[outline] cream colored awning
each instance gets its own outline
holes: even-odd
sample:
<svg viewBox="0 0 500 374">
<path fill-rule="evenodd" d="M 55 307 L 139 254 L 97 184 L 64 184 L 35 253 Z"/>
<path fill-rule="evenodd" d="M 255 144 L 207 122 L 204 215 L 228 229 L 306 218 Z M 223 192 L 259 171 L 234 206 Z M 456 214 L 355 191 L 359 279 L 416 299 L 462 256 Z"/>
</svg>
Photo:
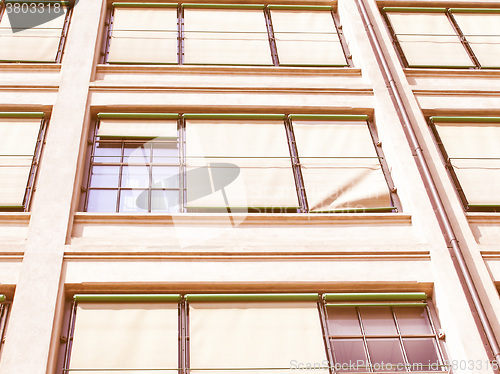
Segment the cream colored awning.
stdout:
<svg viewBox="0 0 500 374">
<path fill-rule="evenodd" d="M 331 12 L 327 11 L 283 10 L 271 10 L 271 16 L 274 34 L 275 37 L 279 61 L 281 65 L 327 65 L 346 66 L 346 61 L 333 19 Z"/>
<path fill-rule="evenodd" d="M 254 374 L 273 373 L 285 374 L 293 372 L 290 361 L 320 363 L 327 362 L 323 340 L 323 336 L 316 302 L 247 302 L 243 303 L 231 302 L 191 302 L 189 311 L 190 333 L 190 365 L 192 374 L 205 373 L 207 368 L 211 371 L 232 374 L 250 373 Z M 325 368 L 314 371 L 320 374 L 325 374 L 329 371 Z M 226 369 L 248 369 L 243 371 Z"/>
</svg>

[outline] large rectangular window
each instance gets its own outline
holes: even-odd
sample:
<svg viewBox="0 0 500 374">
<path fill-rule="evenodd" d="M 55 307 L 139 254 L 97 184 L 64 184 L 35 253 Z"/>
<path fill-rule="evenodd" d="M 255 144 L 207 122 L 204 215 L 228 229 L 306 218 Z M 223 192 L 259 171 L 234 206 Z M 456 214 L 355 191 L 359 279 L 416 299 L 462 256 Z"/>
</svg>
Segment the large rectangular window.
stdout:
<svg viewBox="0 0 500 374">
<path fill-rule="evenodd" d="M 25 211 L 29 209 L 29 205 L 33 191 L 36 174 L 46 122 L 44 118 L 44 113 L 32 112 L 21 113 L 9 112 L 0 112 L 0 210 L 7 211 Z"/>
<path fill-rule="evenodd" d="M 123 114 L 101 113 L 90 138 L 89 155 L 89 172 L 84 181 L 83 209 L 90 212 L 276 212 L 309 212 L 313 213 L 344 212 L 395 212 L 399 204 L 393 188 L 380 146 L 375 146 L 376 130 L 366 116 L 311 115 L 191 114 Z"/>
<path fill-rule="evenodd" d="M 500 21 L 500 9 L 440 8 L 408 8 L 386 7 L 383 11 L 392 34 L 405 66 L 410 67 L 475 68 L 500 68 L 500 32 L 497 27 Z"/>
<path fill-rule="evenodd" d="M 0 62 L 60 62 L 71 11 L 69 1 L 5 0 L 3 6 L 0 3 Z"/>
<path fill-rule="evenodd" d="M 163 295 L 76 295 L 71 314 L 64 363 L 64 372 L 135 373 L 157 372 L 162 373 L 185 372 L 200 373 L 211 371 L 233 374 L 242 373 L 291 373 L 299 369 L 310 369 L 321 374 L 358 371 L 364 372 L 397 371 L 424 372 L 445 370 L 441 349 L 424 293 L 312 294 L 211 294 Z"/>
<path fill-rule="evenodd" d="M 203 65 L 247 65 L 348 66 L 346 54 L 346 46 L 336 26 L 335 15 L 331 7 L 319 6 L 274 6 L 254 5 L 151 3 L 123 3 L 112 3 L 105 62 L 111 64 L 170 64 Z"/>
<path fill-rule="evenodd" d="M 500 192 L 498 188 L 500 181 L 500 117 L 443 117 L 435 116 L 430 118 L 430 124 L 442 153 L 451 176 L 455 183 L 459 194 L 466 209 L 472 211 L 500 211 Z"/>
</svg>

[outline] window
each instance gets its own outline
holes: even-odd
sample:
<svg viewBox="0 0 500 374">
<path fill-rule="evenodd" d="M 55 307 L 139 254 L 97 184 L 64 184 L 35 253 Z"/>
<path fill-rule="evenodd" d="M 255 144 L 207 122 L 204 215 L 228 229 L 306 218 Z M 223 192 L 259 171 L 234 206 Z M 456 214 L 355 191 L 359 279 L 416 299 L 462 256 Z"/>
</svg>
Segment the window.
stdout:
<svg viewBox="0 0 500 374">
<path fill-rule="evenodd" d="M 46 122 L 44 113 L 30 112 L 24 113 L 4 112 L 0 112 L 0 209 L 4 211 L 24 211 L 28 210 L 33 190 L 37 167 L 40 159 L 41 148 L 45 131 Z"/>
<path fill-rule="evenodd" d="M 445 162 L 466 210 L 473 211 L 500 211 L 500 193 L 496 187 L 500 181 L 500 118 L 496 117 L 439 117 L 430 117 L 430 124 L 444 158 Z"/>
<path fill-rule="evenodd" d="M 1 354 L 2 348 L 4 341 L 5 334 L 6 330 L 7 318 L 9 308 L 9 304 L 6 300 L 6 296 L 0 294 L 0 356 Z"/>
<path fill-rule="evenodd" d="M 366 116 L 306 115 L 196 114 L 124 114 L 100 113 L 96 129 L 92 132 L 89 150 L 89 172 L 84 182 L 83 209 L 90 212 L 286 212 L 394 212 L 399 204 L 391 184 L 380 146 L 374 146 L 372 138 L 376 138 L 375 129 Z"/>
<path fill-rule="evenodd" d="M 60 62 L 71 11 L 69 7 L 69 2 L 63 1 L 48 1 L 4 0 L 4 8 L 0 7 L 0 61 L 7 62 Z"/>
<path fill-rule="evenodd" d="M 346 48 L 336 24 L 336 17 L 331 7 L 319 6 L 283 6 L 208 4 L 113 3 L 107 41 L 107 53 L 104 62 L 110 64 L 170 64 L 203 65 L 258 65 L 335 66 L 348 66 Z"/>
<path fill-rule="evenodd" d="M 497 26 L 500 21 L 500 9 L 461 9 L 431 8 L 400 8 L 388 7 L 383 9 L 388 24 L 402 59 L 406 67 L 435 67 L 468 68 L 500 68 L 500 32 Z"/>
<path fill-rule="evenodd" d="M 288 373 L 309 367 L 319 373 L 358 371 L 441 371 L 445 369 L 439 344 L 424 293 L 390 294 L 217 294 L 159 295 L 75 295 L 70 321 L 63 372 L 89 371 L 100 373 L 110 372 L 123 373 L 131 371 L 186 372 L 201 373 L 207 371 L 230 373 Z"/>
</svg>

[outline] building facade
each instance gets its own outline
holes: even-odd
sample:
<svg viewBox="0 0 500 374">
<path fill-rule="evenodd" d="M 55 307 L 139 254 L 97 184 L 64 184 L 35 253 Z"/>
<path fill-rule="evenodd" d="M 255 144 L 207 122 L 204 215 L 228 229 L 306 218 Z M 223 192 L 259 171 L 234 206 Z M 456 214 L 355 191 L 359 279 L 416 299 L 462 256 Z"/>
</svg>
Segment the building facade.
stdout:
<svg viewBox="0 0 500 374">
<path fill-rule="evenodd" d="M 0 228 L 1 374 L 200 372 L 290 372 L 309 369 L 314 372 L 439 371 L 458 373 L 497 373 L 500 333 L 500 302 L 496 286 L 500 278 L 500 49 L 500 3 L 495 1 L 317 0 L 200 2 L 114 2 L 103 0 L 19 2 L 0 2 Z"/>
</svg>

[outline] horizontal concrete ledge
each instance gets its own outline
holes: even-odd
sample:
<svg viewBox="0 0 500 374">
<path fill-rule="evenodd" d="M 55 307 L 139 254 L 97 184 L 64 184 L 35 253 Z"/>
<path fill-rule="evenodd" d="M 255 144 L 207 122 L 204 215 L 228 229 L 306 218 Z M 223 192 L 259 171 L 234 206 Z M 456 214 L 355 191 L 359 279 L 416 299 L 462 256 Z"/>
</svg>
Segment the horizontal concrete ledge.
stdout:
<svg viewBox="0 0 500 374">
<path fill-rule="evenodd" d="M 227 224 L 229 218 L 233 219 L 237 222 L 242 222 L 237 226 L 246 225 L 266 225 L 270 224 L 293 225 L 320 225 L 345 224 L 350 225 L 355 224 L 378 225 L 394 224 L 411 225 L 411 215 L 399 213 L 365 213 L 353 214 L 349 213 L 327 214 L 246 214 L 242 213 L 238 214 L 212 213 L 214 214 L 194 213 L 183 213 L 173 215 L 157 214 L 124 214 L 118 213 L 112 214 L 79 212 L 74 214 L 74 224 L 96 224 L 103 225 L 107 224 L 111 225 L 122 224 L 142 224 L 146 225 L 151 224 L 157 224 L 170 225 L 177 224 L 196 225 L 200 224 L 209 225 L 214 225 Z"/>
<path fill-rule="evenodd" d="M 424 292 L 430 297 L 433 290 L 433 284 L 429 282 L 403 281 L 395 282 L 297 282 L 290 281 L 286 282 L 180 282 L 156 283 L 152 282 L 134 283 L 125 282 L 97 283 L 92 282 L 78 283 L 65 283 L 65 292 L 68 297 L 72 298 L 75 293 L 82 292 L 124 292 L 129 293 L 136 292 L 158 293 L 223 292 L 243 292 L 247 293 L 256 292 L 312 292 L 319 293 L 342 292 Z"/>
<path fill-rule="evenodd" d="M 61 69 L 61 64 L 55 63 L 10 63 L 0 62 L 0 73 L 12 71 L 27 71 L 25 72 L 33 71 L 37 73 L 42 72 L 48 71 L 52 71 L 59 72 Z"/>
<path fill-rule="evenodd" d="M 492 224 L 497 223 L 500 225 L 500 213 L 467 213 L 466 215 L 469 223 L 487 223 L 489 224 L 494 223 Z"/>
<path fill-rule="evenodd" d="M 130 73 L 139 74 L 137 73 L 170 74 L 194 73 L 203 74 L 226 74 L 257 75 L 284 75 L 288 76 L 299 75 L 357 76 L 361 77 L 361 69 L 344 67 L 287 67 L 283 66 L 277 67 L 272 66 L 268 67 L 256 66 L 216 66 L 204 65 L 200 66 L 174 65 L 134 65 L 98 65 L 96 69 L 96 73 Z"/>
<path fill-rule="evenodd" d="M 407 77 L 435 77 L 466 78 L 493 77 L 500 78 L 500 69 L 463 69 L 457 68 L 453 69 L 449 68 L 405 68 L 404 71 Z"/>
<path fill-rule="evenodd" d="M 446 96 L 450 97 L 455 96 L 460 96 L 464 97 L 473 96 L 475 97 L 479 95 L 482 97 L 500 97 L 500 90 L 482 90 L 476 89 L 464 90 L 442 89 L 444 90 L 438 89 L 432 89 L 428 90 L 413 90 L 413 92 L 417 97 L 428 96 L 436 96 L 441 97 Z"/>
<path fill-rule="evenodd" d="M 0 212 L 0 224 L 24 223 L 28 224 L 29 223 L 31 214 L 28 212 L 10 213 L 12 212 Z"/>
<path fill-rule="evenodd" d="M 64 260 L 68 261 L 95 260 L 104 261 L 131 260 L 135 261 L 140 260 L 153 260 L 157 261 L 166 260 L 178 260 L 182 261 L 197 260 L 236 260 L 234 261 L 259 260 L 263 261 L 270 260 L 296 260 L 319 261 L 337 261 L 346 260 L 369 261 L 388 261 L 392 260 L 397 261 L 430 261 L 430 254 L 428 251 L 398 252 L 377 252 L 355 253 L 275 253 L 269 252 L 255 253 L 247 252 L 243 253 L 233 252 L 222 253 L 206 252 L 199 253 L 195 252 L 175 252 L 169 253 L 161 252 L 139 253 L 133 254 L 125 252 L 83 252 L 73 251 L 71 252 L 65 252 Z"/>
</svg>

